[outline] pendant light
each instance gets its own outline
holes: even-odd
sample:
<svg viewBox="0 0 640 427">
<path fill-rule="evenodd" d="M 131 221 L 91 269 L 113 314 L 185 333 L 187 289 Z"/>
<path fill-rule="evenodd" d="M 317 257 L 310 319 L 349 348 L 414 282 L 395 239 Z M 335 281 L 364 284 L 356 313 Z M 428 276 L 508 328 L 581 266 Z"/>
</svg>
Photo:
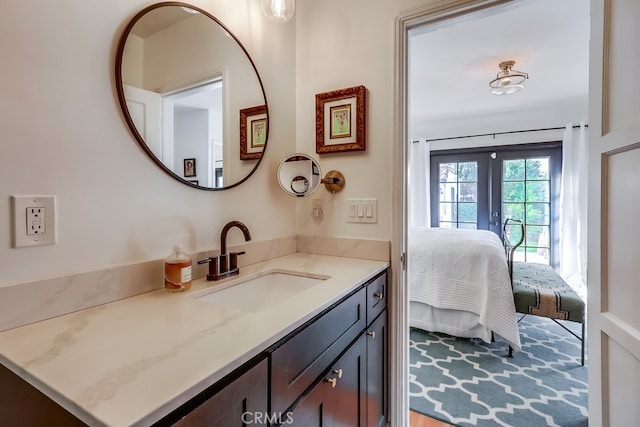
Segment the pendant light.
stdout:
<svg viewBox="0 0 640 427">
<path fill-rule="evenodd" d="M 273 22 L 282 23 L 289 21 L 293 15 L 295 10 L 295 0 L 261 0 L 261 5 L 263 13 L 266 17 L 268 19 Z"/>
<path fill-rule="evenodd" d="M 491 93 L 495 95 L 507 95 L 515 93 L 523 89 L 525 81 L 528 79 L 528 74 L 520 71 L 512 70 L 512 68 L 516 62 L 512 60 L 500 62 L 499 67 L 502 71 L 498 73 L 496 78 L 489 83 L 491 89 Z"/>
</svg>

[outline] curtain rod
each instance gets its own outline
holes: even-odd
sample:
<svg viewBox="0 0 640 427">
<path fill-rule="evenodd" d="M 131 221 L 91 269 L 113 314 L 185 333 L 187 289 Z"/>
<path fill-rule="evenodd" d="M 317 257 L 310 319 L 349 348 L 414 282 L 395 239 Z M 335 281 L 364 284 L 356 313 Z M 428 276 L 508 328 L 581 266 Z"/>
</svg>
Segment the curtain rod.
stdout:
<svg viewBox="0 0 640 427">
<path fill-rule="evenodd" d="M 431 142 L 447 140 L 458 139 L 472 138 L 476 137 L 493 136 L 495 140 L 495 135 L 511 134 L 516 133 L 535 132 L 539 131 L 562 130 L 567 127 L 554 127 L 552 128 L 544 128 L 528 130 L 524 130 L 510 131 L 489 133 L 483 134 L 479 134 L 463 136 L 450 137 L 431 139 L 425 139 L 425 142 Z M 580 128 L 580 125 L 575 125 L 571 128 Z M 420 140 L 416 140 L 411 142 L 416 144 Z M 585 124 L 584 127 L 587 128 L 589 124 Z"/>
</svg>

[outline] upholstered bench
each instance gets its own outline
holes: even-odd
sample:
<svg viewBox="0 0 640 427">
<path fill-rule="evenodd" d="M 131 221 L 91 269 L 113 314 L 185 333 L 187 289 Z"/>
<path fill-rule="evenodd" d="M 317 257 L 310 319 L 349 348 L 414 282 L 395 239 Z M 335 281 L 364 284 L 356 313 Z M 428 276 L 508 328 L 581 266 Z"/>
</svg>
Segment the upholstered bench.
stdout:
<svg viewBox="0 0 640 427">
<path fill-rule="evenodd" d="M 550 318 L 581 341 L 581 364 L 584 365 L 584 352 L 585 344 L 584 340 L 585 324 L 585 302 L 560 276 L 550 265 L 520 262 L 513 262 L 512 268 L 512 283 L 516 312 L 528 315 L 533 315 Z M 582 324 L 581 337 L 557 321 L 562 320 L 577 322 Z"/>
</svg>

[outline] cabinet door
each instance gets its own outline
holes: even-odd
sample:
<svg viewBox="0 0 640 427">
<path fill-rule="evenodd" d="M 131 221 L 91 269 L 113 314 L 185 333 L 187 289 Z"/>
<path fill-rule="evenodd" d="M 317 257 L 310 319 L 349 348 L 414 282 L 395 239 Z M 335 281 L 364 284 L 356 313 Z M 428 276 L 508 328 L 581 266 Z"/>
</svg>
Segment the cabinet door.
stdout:
<svg viewBox="0 0 640 427">
<path fill-rule="evenodd" d="M 224 388 L 173 425 L 182 427 L 189 426 L 200 426 L 204 427 L 219 426 L 229 427 L 250 425 L 255 426 L 267 426 L 268 372 L 268 363 L 265 359 Z"/>
<path fill-rule="evenodd" d="M 283 421 L 283 425 L 306 427 L 355 427 L 365 425 L 366 413 L 366 339 L 362 335 L 330 369 L 323 378 L 291 413 L 287 414 L 287 420 Z"/>
<path fill-rule="evenodd" d="M 367 421 L 366 425 L 369 427 L 380 427 L 385 425 L 387 420 L 388 390 L 388 358 L 387 345 L 388 341 L 387 318 L 387 311 L 385 310 L 380 315 L 367 329 L 366 335 L 367 353 L 367 390 L 366 394 L 367 406 Z"/>
</svg>

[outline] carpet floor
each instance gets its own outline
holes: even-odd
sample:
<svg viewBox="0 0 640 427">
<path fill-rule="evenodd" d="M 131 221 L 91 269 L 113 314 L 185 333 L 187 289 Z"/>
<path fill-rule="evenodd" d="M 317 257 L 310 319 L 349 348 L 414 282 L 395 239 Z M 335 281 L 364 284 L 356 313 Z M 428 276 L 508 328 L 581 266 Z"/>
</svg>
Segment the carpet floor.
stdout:
<svg viewBox="0 0 640 427">
<path fill-rule="evenodd" d="M 440 420 L 459 426 L 488 426 L 523 427 L 555 426 L 560 427 L 583 427 L 588 425 L 587 398 L 587 362 L 585 354 L 585 366 L 580 366 L 580 341 L 549 319 L 528 315 L 519 323 L 522 351 L 514 351 L 514 358 L 507 358 L 508 348 L 505 343 L 499 342 L 489 344 L 477 339 L 466 339 L 414 329 L 410 331 L 410 409 Z M 564 322 L 566 326 L 578 332 L 581 325 L 571 322 Z"/>
</svg>

